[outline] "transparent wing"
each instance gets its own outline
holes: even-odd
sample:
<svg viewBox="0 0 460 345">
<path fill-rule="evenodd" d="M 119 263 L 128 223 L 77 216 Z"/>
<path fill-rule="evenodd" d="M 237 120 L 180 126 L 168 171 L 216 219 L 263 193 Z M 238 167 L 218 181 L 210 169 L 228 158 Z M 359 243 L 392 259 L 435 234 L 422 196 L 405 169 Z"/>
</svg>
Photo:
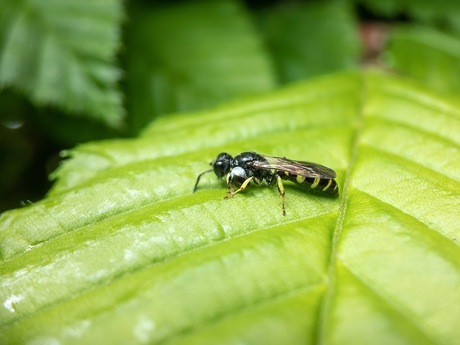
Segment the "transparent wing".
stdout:
<svg viewBox="0 0 460 345">
<path fill-rule="evenodd" d="M 256 161 L 251 164 L 255 168 L 263 170 L 272 170 L 283 171 L 292 174 L 307 177 L 313 178 L 317 177 L 327 179 L 332 179 L 336 177 L 336 172 L 329 168 L 316 163 L 301 161 L 291 160 L 286 158 L 276 157 L 261 155 L 266 161 Z"/>
</svg>

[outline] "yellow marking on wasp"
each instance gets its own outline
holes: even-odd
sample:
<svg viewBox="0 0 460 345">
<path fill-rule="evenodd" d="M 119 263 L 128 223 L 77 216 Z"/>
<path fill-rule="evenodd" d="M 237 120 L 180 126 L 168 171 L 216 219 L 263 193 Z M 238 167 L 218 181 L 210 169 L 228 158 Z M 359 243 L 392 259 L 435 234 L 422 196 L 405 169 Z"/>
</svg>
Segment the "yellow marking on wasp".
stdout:
<svg viewBox="0 0 460 345">
<path fill-rule="evenodd" d="M 289 176 L 289 173 L 285 171 L 284 174 L 287 176 Z"/>
<path fill-rule="evenodd" d="M 307 178 L 303 177 L 305 176 L 297 175 L 296 179 L 297 183 L 302 184 L 305 180 Z"/>
<path fill-rule="evenodd" d="M 230 186 L 229 194 L 224 198 L 230 198 L 237 193 L 244 190 L 249 184 L 254 177 L 252 176 L 247 179 L 246 179 L 239 189 L 235 191 L 234 192 Z"/>
<path fill-rule="evenodd" d="M 287 215 L 286 214 L 285 209 L 285 193 L 284 186 L 282 182 L 282 180 L 280 176 L 276 175 L 277 181 L 277 185 L 279 193 L 282 199 L 282 208 L 283 216 Z"/>
<path fill-rule="evenodd" d="M 317 187 L 320 181 L 320 178 L 318 177 L 316 177 L 312 185 L 311 186 L 312 190 L 313 189 Z"/>
<path fill-rule="evenodd" d="M 327 185 L 322 189 L 322 191 L 326 191 L 331 185 L 332 183 L 332 179 L 329 179 L 329 181 Z"/>
</svg>

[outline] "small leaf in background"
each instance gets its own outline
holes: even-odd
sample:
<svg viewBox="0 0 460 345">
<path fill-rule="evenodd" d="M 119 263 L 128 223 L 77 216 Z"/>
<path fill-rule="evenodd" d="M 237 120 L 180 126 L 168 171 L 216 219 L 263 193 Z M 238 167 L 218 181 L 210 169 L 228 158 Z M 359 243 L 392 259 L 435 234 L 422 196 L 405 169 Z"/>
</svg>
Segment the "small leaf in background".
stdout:
<svg viewBox="0 0 460 345">
<path fill-rule="evenodd" d="M 4 213 L 0 219 L 0 283 L 0 343 L 34 342 L 136 344 L 146 343 L 191 344 L 244 342 L 254 344 L 369 344 L 450 344 L 460 337 L 460 293 L 459 205 L 460 201 L 460 106 L 419 86 L 393 76 L 371 73 L 344 73 L 300 83 L 270 94 L 227 104 L 210 111 L 162 117 L 135 139 L 87 143 L 71 151 L 71 157 L 57 173 L 57 187 L 46 199 L 25 208 Z M 210 174 L 203 178 L 198 192 L 190 193 L 197 176 L 219 152 L 237 153 L 246 150 L 318 162 L 337 170 L 341 196 L 338 200 L 316 196 L 286 182 L 286 214 L 283 218 L 276 188 L 251 186 L 230 200 L 224 200 L 226 185 Z"/>
<path fill-rule="evenodd" d="M 136 133 L 155 117 L 161 114 L 205 109 L 231 99 L 264 92 L 274 88 L 275 80 L 270 61 L 251 22 L 249 14 L 239 2 L 231 0 L 221 0 L 209 2 L 177 3 L 173 5 L 132 5 L 130 17 L 135 18 L 128 26 L 127 86 L 129 121 L 131 129 Z"/>
<path fill-rule="evenodd" d="M 114 57 L 119 44 L 119 27 L 122 15 L 121 1 L 90 0 L 84 1 L 58 0 L 37 1 L 29 0 L 3 0 L 1 5 L 0 26 L 2 33 L 0 44 L 0 85 L 25 91 L 36 105 L 54 105 L 71 113 L 83 115 L 94 118 L 113 126 L 119 126 L 124 113 L 121 94 L 117 87 L 120 71 L 115 65 Z"/>
<path fill-rule="evenodd" d="M 282 2 L 260 13 L 259 20 L 261 31 L 264 35 L 277 69 L 278 78 L 281 83 L 286 83 L 319 75 L 357 67 L 360 55 L 360 40 L 355 19 L 350 5 L 345 2 L 331 2 L 302 3 L 294 2 Z"/>
<path fill-rule="evenodd" d="M 436 90 L 450 94 L 456 95 L 460 95 L 460 41 L 456 38 L 452 36 L 432 29 L 420 27 L 399 27 L 394 29 L 390 35 L 387 59 L 390 65 L 396 70 L 424 82 L 428 86 Z"/>
</svg>

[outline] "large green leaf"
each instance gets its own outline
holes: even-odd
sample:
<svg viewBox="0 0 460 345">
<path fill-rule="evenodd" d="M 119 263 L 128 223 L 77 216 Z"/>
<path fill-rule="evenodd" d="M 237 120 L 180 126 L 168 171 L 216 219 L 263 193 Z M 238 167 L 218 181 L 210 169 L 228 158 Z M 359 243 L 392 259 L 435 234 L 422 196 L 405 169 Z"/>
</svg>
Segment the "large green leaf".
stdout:
<svg viewBox="0 0 460 345">
<path fill-rule="evenodd" d="M 301 344 L 310 343 L 343 344 L 452 344 L 460 337 L 460 258 L 459 239 L 460 165 L 460 105 L 402 80 L 383 74 L 339 74 L 290 87 L 269 95 L 227 105 L 208 112 L 171 116 L 155 123 L 137 139 L 88 143 L 71 151 L 71 157 L 56 174 L 59 179 L 53 192 L 41 202 L 3 214 L 0 220 L 1 280 L 0 343 L 51 342 L 67 343 L 270 344 Z M 207 174 L 196 194 L 190 193 L 196 178 L 219 151 L 236 153 L 247 150 L 320 162 L 337 170 L 342 197 L 334 199 L 313 195 L 286 183 L 286 214 L 283 218 L 276 188 L 251 187 L 229 200 L 224 200 L 225 186 Z"/>
<path fill-rule="evenodd" d="M 87 0 L 83 1 L 61 0 L 38 1 L 34 0 L 3 0 L 0 7 L 0 85 L 13 87 L 26 91 L 33 101 L 39 104 L 51 104 L 77 114 L 84 114 L 114 126 L 121 123 L 123 112 L 121 95 L 116 86 L 120 73 L 113 61 L 119 42 L 119 27 L 122 16 L 121 0 Z"/>
</svg>

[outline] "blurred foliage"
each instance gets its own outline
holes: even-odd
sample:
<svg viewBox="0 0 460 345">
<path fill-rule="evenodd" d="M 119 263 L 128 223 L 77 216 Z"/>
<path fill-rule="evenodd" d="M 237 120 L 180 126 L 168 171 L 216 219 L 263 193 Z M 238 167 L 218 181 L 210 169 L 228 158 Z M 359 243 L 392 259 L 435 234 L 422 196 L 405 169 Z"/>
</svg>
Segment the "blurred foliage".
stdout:
<svg viewBox="0 0 460 345">
<path fill-rule="evenodd" d="M 248 12 L 239 2 L 218 0 L 186 3 L 176 6 L 151 6 L 134 4 L 130 10 L 130 18 L 136 18 L 129 23 L 127 43 L 127 96 L 128 110 L 130 115 L 128 120 L 130 129 L 135 132 L 139 131 L 156 116 L 168 113 L 205 109 L 230 99 L 264 92 L 274 89 L 275 81 L 269 57 L 251 23 Z"/>
<path fill-rule="evenodd" d="M 119 45 L 119 31 L 122 15 L 121 0 L 85 0 L 76 2 L 71 0 L 48 0 L 44 1 L 22 0 L 3 0 L 1 4 L 0 25 L 2 34 L 0 38 L 0 85 L 14 87 L 25 92 L 36 105 L 48 104 L 55 105 L 70 113 L 86 114 L 111 126 L 120 126 L 124 112 L 121 95 L 117 85 L 120 73 L 114 59 L 115 53 Z"/>
<path fill-rule="evenodd" d="M 375 17 L 379 17 L 383 19 L 395 22 L 399 19 L 406 17 L 408 21 L 440 28 L 450 31 L 454 31 L 460 35 L 460 3 L 456 0 L 441 0 L 434 2 L 430 0 L 388 0 L 384 1 L 364 0 L 350 0 L 351 3 L 360 4 L 367 11 Z"/>
<path fill-rule="evenodd" d="M 358 30 L 358 24 L 350 5 L 345 2 L 331 1 L 310 3 L 292 2 L 282 2 L 272 7 L 262 10 L 258 13 L 257 22 L 264 37 L 275 65 L 277 77 L 280 83 L 286 83 L 336 71 L 344 70 L 358 67 L 361 53 L 360 44 L 357 34 Z"/>
<path fill-rule="evenodd" d="M 433 89 L 448 94 L 452 94 L 456 99 L 460 94 L 460 40 L 455 36 L 444 33 L 430 28 L 422 27 L 408 27 L 400 26 L 394 28 L 390 37 L 388 49 L 386 56 L 388 64 L 396 70 L 403 72 L 410 76 L 423 82 Z"/>
</svg>

